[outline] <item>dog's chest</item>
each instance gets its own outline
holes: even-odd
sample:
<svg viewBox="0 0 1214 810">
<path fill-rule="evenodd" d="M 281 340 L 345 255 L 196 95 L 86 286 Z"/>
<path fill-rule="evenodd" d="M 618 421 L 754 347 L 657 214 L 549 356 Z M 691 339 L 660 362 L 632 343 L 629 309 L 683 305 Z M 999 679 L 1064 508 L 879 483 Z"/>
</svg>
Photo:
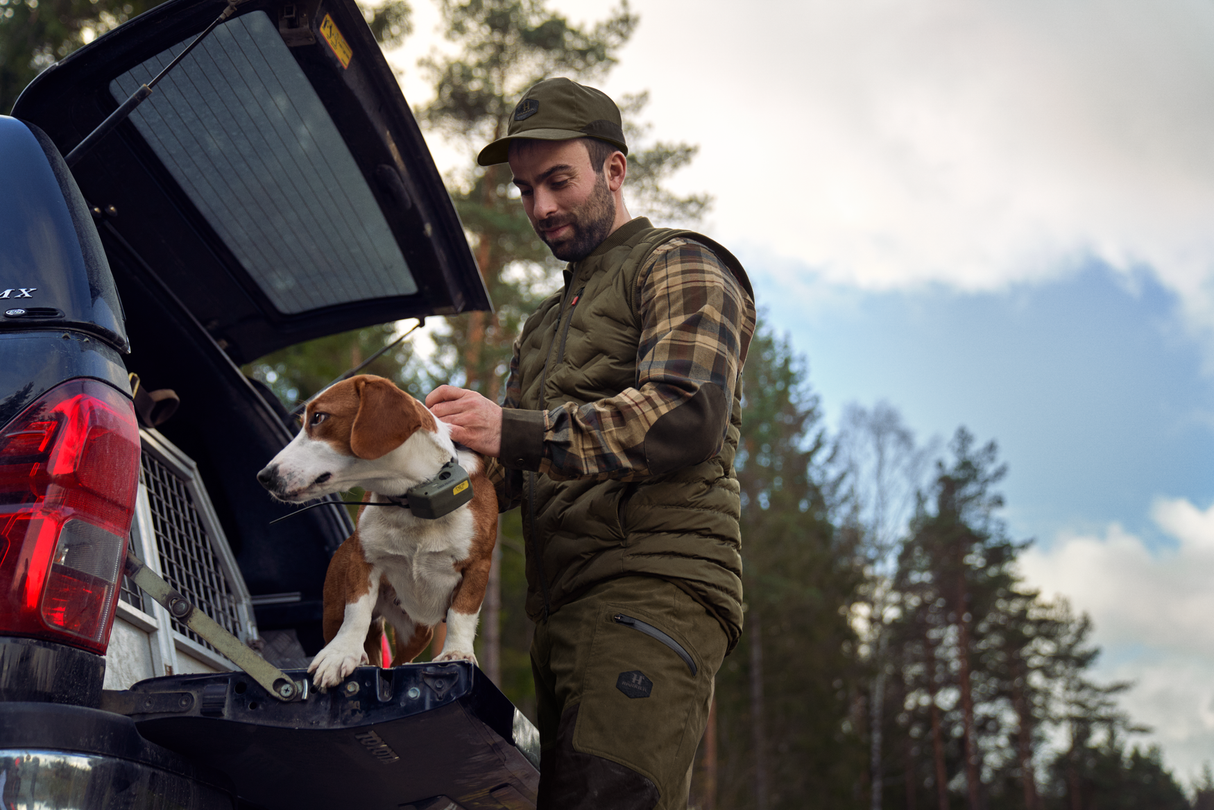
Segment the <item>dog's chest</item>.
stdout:
<svg viewBox="0 0 1214 810">
<path fill-rule="evenodd" d="M 461 509 L 438 520 L 419 519 L 409 514 L 369 515 L 367 509 L 359 523 L 359 534 L 367 561 L 379 568 L 392 586 L 401 606 L 417 620 L 429 623 L 444 616 L 451 599 L 451 593 L 463 578 L 459 566 L 471 555 L 473 524 L 470 511 Z"/>
</svg>

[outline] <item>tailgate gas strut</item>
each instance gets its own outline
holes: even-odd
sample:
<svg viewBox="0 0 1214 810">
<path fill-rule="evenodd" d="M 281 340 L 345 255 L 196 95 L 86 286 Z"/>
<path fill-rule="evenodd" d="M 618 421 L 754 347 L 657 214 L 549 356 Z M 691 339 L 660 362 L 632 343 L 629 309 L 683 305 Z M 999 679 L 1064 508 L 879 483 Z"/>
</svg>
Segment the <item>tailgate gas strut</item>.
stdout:
<svg viewBox="0 0 1214 810">
<path fill-rule="evenodd" d="M 377 359 L 400 343 L 413 332 L 425 325 L 425 316 L 418 318 L 416 323 L 390 343 L 385 345 L 360 364 L 347 371 L 320 389 L 322 391 L 336 384 L 354 376 Z M 311 397 L 296 406 L 291 412 L 291 417 L 301 417 Z"/>
<path fill-rule="evenodd" d="M 277 699 L 285 702 L 307 699 L 309 681 L 305 678 L 298 682 L 267 661 L 194 605 L 128 550 L 124 569 L 127 576 L 157 602 L 166 608 L 173 617 L 204 639 L 251 677 Z"/>
<path fill-rule="evenodd" d="M 70 169 L 107 134 L 130 115 L 138 105 L 150 96 L 155 85 L 170 71 L 197 45 L 205 38 L 221 23 L 230 18 L 235 11 L 239 0 L 230 0 L 224 11 L 157 75 L 147 83 L 142 85 L 124 102 L 63 158 Z"/>
</svg>

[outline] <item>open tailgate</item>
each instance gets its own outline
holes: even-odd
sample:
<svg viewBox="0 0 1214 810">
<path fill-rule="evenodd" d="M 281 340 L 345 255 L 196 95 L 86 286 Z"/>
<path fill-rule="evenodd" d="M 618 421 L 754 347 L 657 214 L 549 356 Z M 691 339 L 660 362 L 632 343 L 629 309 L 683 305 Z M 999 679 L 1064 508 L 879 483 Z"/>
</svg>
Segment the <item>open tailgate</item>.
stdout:
<svg viewBox="0 0 1214 810">
<path fill-rule="evenodd" d="M 133 717 L 141 736 L 231 777 L 242 800 L 264 810 L 319 807 L 381 810 L 525 810 L 535 806 L 539 775 L 539 734 L 478 668 L 468 663 L 412 664 L 388 669 L 361 666 L 340 687 L 287 704 L 274 699 L 244 672 L 164 677 L 136 683 L 129 692 L 107 693 L 107 707 Z"/>
</svg>

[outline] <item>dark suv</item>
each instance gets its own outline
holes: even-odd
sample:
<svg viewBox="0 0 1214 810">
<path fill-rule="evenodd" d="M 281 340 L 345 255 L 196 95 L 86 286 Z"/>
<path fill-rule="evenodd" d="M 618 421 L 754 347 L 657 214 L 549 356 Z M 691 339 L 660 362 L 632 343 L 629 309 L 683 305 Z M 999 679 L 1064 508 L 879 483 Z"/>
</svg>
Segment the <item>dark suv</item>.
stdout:
<svg viewBox="0 0 1214 810">
<path fill-rule="evenodd" d="M 241 373 L 242 364 L 301 341 L 375 324 L 490 307 L 459 221 L 394 77 L 353 0 L 171 0 L 91 43 L 37 77 L 0 124 L 0 806 L 7 808 L 518 808 L 534 806 L 538 756 L 533 729 L 477 668 L 464 664 L 359 668 L 338 690 L 273 695 L 123 575 L 128 548 L 177 593 L 301 684 L 308 659 L 320 648 L 321 589 L 328 558 L 352 529 L 345 509 L 334 502 L 273 524 L 292 509 L 268 499 L 255 474 L 292 437 L 295 423 L 266 388 Z"/>
</svg>

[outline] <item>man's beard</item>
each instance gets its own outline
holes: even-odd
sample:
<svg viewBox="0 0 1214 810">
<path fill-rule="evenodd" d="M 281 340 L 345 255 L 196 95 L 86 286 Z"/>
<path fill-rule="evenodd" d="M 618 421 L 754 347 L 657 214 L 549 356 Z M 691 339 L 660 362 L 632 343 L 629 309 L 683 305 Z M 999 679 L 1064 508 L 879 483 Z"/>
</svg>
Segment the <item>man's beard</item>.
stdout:
<svg viewBox="0 0 1214 810">
<path fill-rule="evenodd" d="M 577 208 L 565 214 L 537 221 L 534 225 L 536 232 L 550 248 L 556 258 L 569 262 L 581 261 L 592 253 L 610 233 L 615 220 L 616 210 L 615 202 L 607 186 L 604 173 L 599 173 L 590 197 Z M 554 242 L 543 237 L 543 231 L 566 224 L 570 225 L 570 234 Z"/>
</svg>

